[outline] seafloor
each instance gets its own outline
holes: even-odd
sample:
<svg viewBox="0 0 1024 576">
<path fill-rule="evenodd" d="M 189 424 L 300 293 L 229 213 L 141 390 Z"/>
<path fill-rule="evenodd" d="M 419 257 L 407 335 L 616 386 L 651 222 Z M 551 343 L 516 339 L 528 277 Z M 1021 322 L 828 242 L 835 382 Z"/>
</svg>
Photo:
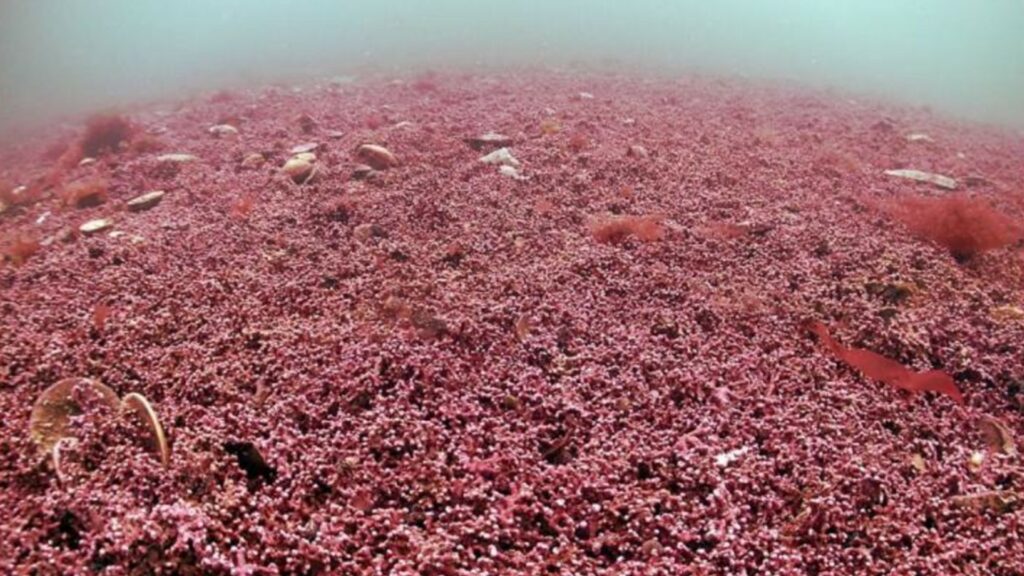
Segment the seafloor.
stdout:
<svg viewBox="0 0 1024 576">
<path fill-rule="evenodd" d="M 440 75 L 239 91 L 127 112 L 138 142 L 57 171 L 84 125 L 72 122 L 4 145 L 0 175 L 13 186 L 45 181 L 37 200 L 4 208 L 0 232 L 8 253 L 0 275 L 0 568 L 3 574 L 937 574 L 1024 574 L 1023 470 L 1012 438 L 1023 430 L 1021 387 L 1024 382 L 1024 276 L 1019 243 L 961 263 L 942 247 L 916 237 L 879 207 L 905 196 L 951 194 L 939 187 L 884 175 L 884 169 L 913 168 L 956 178 L 959 193 L 985 198 L 1019 221 L 1024 187 L 1024 137 L 1007 131 L 944 119 L 926 110 L 897 108 L 794 87 L 709 78 L 659 79 L 533 73 L 521 75 Z M 85 402 L 60 445 L 59 470 L 28 433 L 30 412 L 42 390 L 68 377 L 92 377 L 121 396 L 138 391 L 152 402 L 171 444 L 166 468 L 129 415 Z M 810 319 L 828 326 L 837 341 L 953 377 L 965 398 L 907 393 L 843 364 L 804 329 Z M 656 233 L 602 237 L 593 226 L 615 215 L 647 216 Z M 479 161 L 495 144 L 471 140 L 493 130 L 520 163 L 503 168 Z M 280 169 L 303 143 L 316 154 L 315 173 L 293 180 Z M 109 192 L 67 200 L 68 183 L 100 178 Z M 354 152 L 364 142 L 384 146 L 398 158 L 396 166 Z M 128 211 L 126 201 L 153 190 L 166 191 L 160 203 Z M 111 218 L 99 233 L 78 233 L 81 223 Z"/>
</svg>

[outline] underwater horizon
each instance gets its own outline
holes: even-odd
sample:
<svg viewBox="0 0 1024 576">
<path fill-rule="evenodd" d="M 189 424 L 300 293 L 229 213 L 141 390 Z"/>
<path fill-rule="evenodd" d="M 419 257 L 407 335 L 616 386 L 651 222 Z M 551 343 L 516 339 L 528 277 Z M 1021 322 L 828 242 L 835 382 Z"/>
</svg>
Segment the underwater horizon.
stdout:
<svg viewBox="0 0 1024 576">
<path fill-rule="evenodd" d="M 766 2 L 516 2 L 158 2 L 14 1 L 0 3 L 0 474 L 0 574 L 343 575 L 1020 575 L 1024 562 L 1024 467 L 1016 440 L 1024 431 L 1024 149 L 1022 2 Z"/>
<path fill-rule="evenodd" d="M 839 1 L 790 0 L 756 1 L 640 0 L 632 3 L 609 0 L 515 0 L 498 6 L 466 0 L 354 2 L 315 0 L 297 3 L 280 0 L 189 0 L 170 3 L 149 0 L 43 1 L 14 0 L 0 4 L 0 130 L 36 125 L 57 117 L 190 96 L 200 92 L 371 73 L 413 73 L 430 69 L 492 72 L 523 67 L 617 71 L 649 76 L 694 73 L 762 79 L 784 79 L 853 95 L 929 107 L 944 114 L 1021 129 L 1024 121 L 1024 3 L 1014 0 L 981 3 L 961 0 Z"/>
</svg>

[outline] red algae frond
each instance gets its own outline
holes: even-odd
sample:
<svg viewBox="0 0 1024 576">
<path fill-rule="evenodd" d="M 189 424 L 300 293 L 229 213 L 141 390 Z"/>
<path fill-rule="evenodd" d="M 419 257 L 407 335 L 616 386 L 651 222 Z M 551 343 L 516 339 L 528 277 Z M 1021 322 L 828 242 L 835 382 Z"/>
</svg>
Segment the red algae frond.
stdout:
<svg viewBox="0 0 1024 576">
<path fill-rule="evenodd" d="M 963 404 L 963 396 L 950 375 L 938 370 L 916 372 L 896 361 L 869 350 L 843 346 L 833 339 L 825 325 L 816 321 L 811 321 L 805 325 L 809 331 L 816 335 L 823 346 L 837 358 L 867 377 L 913 393 L 929 391 L 947 395 L 958 404 Z"/>
<path fill-rule="evenodd" d="M 38 252 L 41 246 L 40 242 L 36 239 L 30 236 L 24 235 L 20 235 L 5 244 L 1 252 L 4 262 L 11 262 L 15 267 L 19 267 L 25 263 L 28 259 Z"/>
<path fill-rule="evenodd" d="M 104 180 L 99 178 L 74 182 L 65 187 L 61 194 L 63 204 L 68 207 L 81 208 L 95 207 L 106 202 L 108 198 L 108 183 Z"/>
<path fill-rule="evenodd" d="M 81 139 L 79 144 L 82 154 L 87 157 L 93 157 L 108 153 L 114 153 L 120 150 L 121 146 L 129 141 L 135 132 L 133 125 L 125 118 L 119 115 L 101 114 L 91 117 L 87 122 L 85 132 Z"/>
<path fill-rule="evenodd" d="M 664 237 L 664 228 L 662 224 L 662 218 L 657 216 L 617 216 L 594 221 L 590 225 L 590 232 L 599 243 L 616 244 L 623 242 L 631 236 L 645 242 L 657 241 Z"/>
<path fill-rule="evenodd" d="M 954 257 L 962 261 L 968 260 L 984 252 L 1000 249 L 1010 245 L 1022 237 L 1022 228 L 983 199 L 960 195 L 937 198 L 931 197 L 917 197 L 901 200 L 890 207 L 890 213 L 905 224 L 916 236 L 939 244 L 947 248 Z"/>
<path fill-rule="evenodd" d="M 93 328 L 98 332 L 102 332 L 106 324 L 106 323 L 112 312 L 112 308 L 108 305 L 104 303 L 99 303 L 94 309 L 91 318 Z"/>
</svg>

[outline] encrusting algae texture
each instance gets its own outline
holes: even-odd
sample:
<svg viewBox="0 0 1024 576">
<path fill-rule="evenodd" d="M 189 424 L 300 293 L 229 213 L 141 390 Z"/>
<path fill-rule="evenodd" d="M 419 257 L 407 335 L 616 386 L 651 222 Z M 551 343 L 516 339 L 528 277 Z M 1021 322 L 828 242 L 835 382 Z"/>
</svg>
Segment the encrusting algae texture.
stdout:
<svg viewBox="0 0 1024 576">
<path fill-rule="evenodd" d="M 857 101 L 795 87 L 696 77 L 661 80 L 535 72 L 515 75 L 441 74 L 222 92 L 166 107 L 140 107 L 37 133 L 0 152 L 0 492 L 0 574 L 957 574 L 1019 575 L 1024 558 L 1020 500 L 1024 475 L 1015 440 L 1024 425 L 1024 259 L 1021 241 L 1024 141 L 1013 133 L 943 119 L 928 112 Z"/>
</svg>

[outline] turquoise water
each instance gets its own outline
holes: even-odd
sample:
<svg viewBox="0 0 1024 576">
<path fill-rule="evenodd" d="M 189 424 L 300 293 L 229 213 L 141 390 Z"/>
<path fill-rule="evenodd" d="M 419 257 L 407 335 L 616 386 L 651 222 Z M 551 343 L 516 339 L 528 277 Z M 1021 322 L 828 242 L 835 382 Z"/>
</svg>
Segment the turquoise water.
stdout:
<svg viewBox="0 0 1024 576">
<path fill-rule="evenodd" d="M 313 0 L 195 0 L 172 2 L 148 0 L 5 0 L 0 3 L 0 128 L 38 121 L 59 115 L 148 100 L 184 96 L 201 90 L 329 75 L 424 68 L 611 67 L 672 74 L 695 70 L 717 74 L 790 79 L 858 94 L 886 97 L 966 118 L 1024 128 L 1024 2 L 1017 0 L 633 0 L 379 0 L 371 1 Z"/>
</svg>

